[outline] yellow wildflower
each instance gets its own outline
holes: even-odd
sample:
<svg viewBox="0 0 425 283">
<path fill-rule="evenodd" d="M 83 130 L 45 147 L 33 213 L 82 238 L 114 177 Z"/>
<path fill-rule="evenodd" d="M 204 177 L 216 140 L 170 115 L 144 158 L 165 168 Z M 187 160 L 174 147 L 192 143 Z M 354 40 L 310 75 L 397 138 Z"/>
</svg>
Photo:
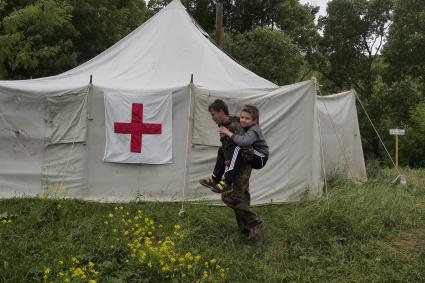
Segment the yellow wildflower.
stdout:
<svg viewBox="0 0 425 283">
<path fill-rule="evenodd" d="M 74 264 L 78 264 L 79 262 L 79 261 L 76 257 L 72 257 L 72 263 Z"/>
<path fill-rule="evenodd" d="M 77 268 L 73 271 L 72 276 L 73 277 L 78 277 L 85 278 L 85 276 L 84 272 L 81 268 Z"/>
</svg>

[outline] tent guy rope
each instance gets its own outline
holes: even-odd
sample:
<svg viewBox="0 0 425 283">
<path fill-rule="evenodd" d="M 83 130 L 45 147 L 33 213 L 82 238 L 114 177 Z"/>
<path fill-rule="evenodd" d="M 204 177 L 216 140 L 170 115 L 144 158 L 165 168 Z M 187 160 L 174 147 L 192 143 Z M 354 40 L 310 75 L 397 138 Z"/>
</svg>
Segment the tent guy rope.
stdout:
<svg viewBox="0 0 425 283">
<path fill-rule="evenodd" d="M 399 175 L 397 177 L 394 181 L 398 179 L 399 178 L 404 178 L 403 176 L 397 167 L 395 163 L 385 145 L 379 133 L 373 123 L 365 108 L 357 94 L 355 90 L 354 93 L 362 108 L 365 113 L 365 114 L 373 128 L 380 141 L 386 152 L 389 158 L 390 159 Z"/>
</svg>

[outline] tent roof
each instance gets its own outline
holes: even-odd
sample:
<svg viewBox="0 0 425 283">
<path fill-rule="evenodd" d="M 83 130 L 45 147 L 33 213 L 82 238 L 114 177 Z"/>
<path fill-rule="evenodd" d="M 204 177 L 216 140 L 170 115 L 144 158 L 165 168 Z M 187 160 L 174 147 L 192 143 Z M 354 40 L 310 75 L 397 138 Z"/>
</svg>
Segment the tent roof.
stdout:
<svg viewBox="0 0 425 283">
<path fill-rule="evenodd" d="M 0 81 L 0 86 L 29 90 L 40 90 L 44 91 L 80 87 L 88 84 L 91 75 L 93 75 L 93 84 L 97 86 L 116 88 L 144 89 L 171 88 L 187 85 L 190 81 L 191 74 L 194 74 L 194 84 L 207 88 L 222 89 L 272 88 L 277 86 L 267 80 L 260 77 L 237 63 L 210 41 L 187 12 L 179 0 L 173 0 L 172 2 L 138 28 L 111 47 L 89 61 L 75 68 L 56 76 L 30 80 L 16 81 Z"/>
</svg>

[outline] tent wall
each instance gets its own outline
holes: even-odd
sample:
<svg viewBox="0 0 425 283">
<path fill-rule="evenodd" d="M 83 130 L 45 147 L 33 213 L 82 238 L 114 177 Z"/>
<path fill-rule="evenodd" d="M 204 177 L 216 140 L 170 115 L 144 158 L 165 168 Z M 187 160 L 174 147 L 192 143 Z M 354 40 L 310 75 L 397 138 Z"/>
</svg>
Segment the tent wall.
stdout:
<svg viewBox="0 0 425 283">
<path fill-rule="evenodd" d="M 186 139 L 188 127 L 188 110 L 189 86 L 167 90 L 117 90 L 93 87 L 89 95 L 89 107 L 90 115 L 88 135 L 88 159 L 89 193 L 88 199 L 102 201 L 129 201 L 137 198 L 143 200 L 174 201 L 182 199 L 183 178 L 185 170 L 186 146 Z M 169 164 L 154 165 L 150 164 L 125 164 L 106 162 L 102 160 L 105 148 L 105 120 L 104 97 L 107 93 L 146 94 L 150 95 L 164 91 L 172 93 L 173 129 L 172 133 L 173 145 L 173 162 Z"/>
<path fill-rule="evenodd" d="M 208 105 L 217 98 L 225 100 L 229 106 L 230 113 L 238 113 L 244 104 L 254 104 L 260 109 L 260 125 L 270 147 L 270 157 L 266 166 L 260 170 L 253 170 L 251 180 L 251 200 L 252 204 L 277 203 L 299 199 L 307 191 L 314 196 L 319 196 L 321 192 L 320 159 L 318 130 L 317 124 L 314 81 L 309 81 L 284 87 L 271 91 L 263 90 L 237 91 L 233 92 L 208 90 L 200 88 L 195 89 L 195 101 L 193 141 L 194 145 L 192 149 L 190 172 L 190 185 L 188 196 L 195 198 L 200 197 L 197 184 L 198 180 L 212 173 L 219 143 L 217 127 L 213 122 L 208 111 Z"/>
<path fill-rule="evenodd" d="M 244 104 L 253 104 L 260 108 L 260 125 L 270 146 L 270 160 L 262 170 L 253 170 L 251 181 L 252 204 L 285 202 L 298 199 L 308 191 L 312 196 L 320 196 L 322 184 L 320 157 L 320 149 L 323 150 L 323 162 L 328 174 L 342 173 L 349 178 L 359 181 L 367 180 L 353 91 L 321 98 L 315 95 L 314 80 L 272 89 L 213 90 L 194 86 L 187 86 L 165 90 L 136 90 L 114 89 L 95 86 L 45 93 L 22 91 L 5 88 L 0 88 L 0 138 L 2 146 L 0 150 L 0 197 L 53 195 L 63 197 L 73 197 L 101 201 L 128 201 L 136 199 L 166 201 L 206 201 L 220 203 L 219 196 L 200 186 L 198 180 L 211 174 L 219 145 L 217 127 L 213 122 L 207 109 L 209 104 L 218 97 L 228 102 L 231 113 L 238 114 Z M 112 163 L 102 161 L 105 146 L 105 119 L 104 96 L 110 93 L 143 94 L 154 95 L 161 92 L 171 93 L 173 102 L 173 163 L 161 165 Z M 187 187 L 183 191 L 186 166 L 186 158 L 188 158 Z M 189 108 L 193 116 L 189 123 Z"/>
<path fill-rule="evenodd" d="M 367 180 L 366 170 L 365 165 L 358 122 L 357 112 L 356 108 L 354 90 L 327 96 L 317 96 L 317 105 L 323 153 L 323 161 L 327 175 L 340 174 L 355 181 L 363 182 Z"/>
<path fill-rule="evenodd" d="M 87 87 L 63 91 L 40 93 L 0 87 L 0 197 L 11 197 L 19 195 L 34 196 L 52 193 L 58 195 L 57 187 L 61 184 L 70 183 L 68 187 L 77 190 L 76 194 L 63 191 L 59 193 L 69 196 L 81 196 L 80 190 L 86 187 L 87 182 L 84 171 L 84 145 L 86 134 L 86 108 Z M 65 169 L 67 163 L 72 170 Z"/>
</svg>

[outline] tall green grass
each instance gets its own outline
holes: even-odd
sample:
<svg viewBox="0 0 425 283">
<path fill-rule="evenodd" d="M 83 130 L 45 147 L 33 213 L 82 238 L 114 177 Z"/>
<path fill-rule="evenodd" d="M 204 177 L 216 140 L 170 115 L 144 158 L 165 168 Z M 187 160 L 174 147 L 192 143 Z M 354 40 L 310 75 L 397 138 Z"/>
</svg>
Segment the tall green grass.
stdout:
<svg viewBox="0 0 425 283">
<path fill-rule="evenodd" d="M 425 281 L 425 170 L 402 169 L 408 180 L 408 186 L 397 186 L 390 183 L 396 174 L 394 170 L 370 168 L 368 182 L 363 185 L 356 185 L 337 177 L 330 179 L 328 193 L 318 200 L 311 201 L 305 200 L 293 203 L 255 207 L 254 211 L 263 217 L 265 224 L 261 233 L 255 240 L 248 240 L 238 233 L 233 213 L 229 208 L 189 204 L 184 205 L 188 216 L 182 220 L 177 216 L 181 204 L 134 202 L 123 205 L 130 210 L 142 209 L 146 215 L 163 225 L 166 231 L 172 231 L 175 223 L 180 223 L 186 236 L 180 248 L 200 254 L 205 258 L 215 258 L 230 270 L 226 280 L 232 282 L 410 282 Z M 120 251 L 111 254 L 110 249 L 111 234 L 104 222 L 106 215 L 113 209 L 114 205 L 73 200 L 16 198 L 0 201 L 0 215 L 12 219 L 12 223 L 2 224 L 0 218 L 0 282 L 29 282 L 39 280 L 44 267 L 51 265 L 58 259 L 73 256 L 94 261 L 101 270 L 99 282 L 128 282 L 137 271 L 124 268 Z M 145 278 L 145 282 L 158 282 L 153 278 Z"/>
</svg>

